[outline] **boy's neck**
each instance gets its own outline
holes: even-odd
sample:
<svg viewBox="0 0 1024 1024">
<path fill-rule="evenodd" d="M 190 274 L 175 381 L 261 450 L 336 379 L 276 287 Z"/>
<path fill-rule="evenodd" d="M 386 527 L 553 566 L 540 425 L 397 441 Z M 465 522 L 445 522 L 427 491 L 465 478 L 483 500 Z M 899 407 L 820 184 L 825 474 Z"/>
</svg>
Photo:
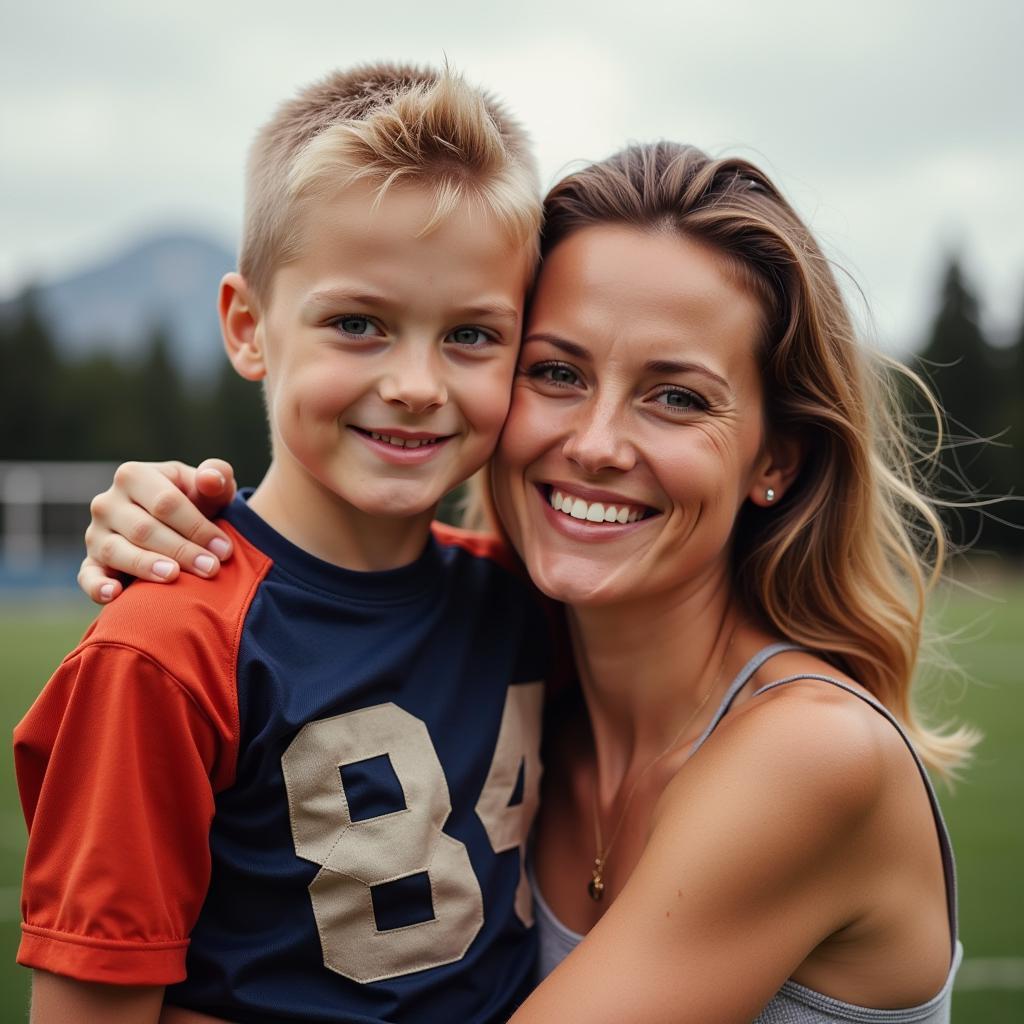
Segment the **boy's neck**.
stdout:
<svg viewBox="0 0 1024 1024">
<path fill-rule="evenodd" d="M 369 515 L 345 502 L 309 475 L 302 473 L 300 480 L 290 479 L 296 474 L 283 471 L 280 463 L 274 462 L 248 502 L 250 508 L 278 533 L 307 553 L 339 567 L 355 571 L 384 571 L 408 565 L 421 556 L 427 543 L 435 508 L 415 516 L 395 517 Z"/>
</svg>

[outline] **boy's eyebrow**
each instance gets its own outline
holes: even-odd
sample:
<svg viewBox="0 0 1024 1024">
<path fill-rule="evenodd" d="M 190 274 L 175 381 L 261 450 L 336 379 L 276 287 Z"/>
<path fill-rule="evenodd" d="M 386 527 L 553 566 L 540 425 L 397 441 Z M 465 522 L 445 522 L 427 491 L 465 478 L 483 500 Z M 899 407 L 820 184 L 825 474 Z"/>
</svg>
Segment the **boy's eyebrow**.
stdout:
<svg viewBox="0 0 1024 1024">
<path fill-rule="evenodd" d="M 308 298 L 307 305 L 330 305 L 342 302 L 350 302 L 365 305 L 381 305 L 387 303 L 387 298 L 383 294 L 340 288 L 322 290 L 311 293 Z"/>
<path fill-rule="evenodd" d="M 458 308 L 459 314 L 470 318 L 494 318 L 519 321 L 520 312 L 516 307 L 500 301 L 496 301 Z"/>
<path fill-rule="evenodd" d="M 387 306 L 395 300 L 381 293 L 341 288 L 319 290 L 310 294 L 307 304 L 313 306 L 328 306 L 346 302 L 367 306 Z M 455 307 L 454 311 L 459 317 L 474 318 L 492 318 L 518 322 L 520 315 L 519 308 L 498 300 Z"/>
<path fill-rule="evenodd" d="M 643 365 L 646 372 L 659 375 L 671 375 L 692 372 L 702 374 L 717 383 L 729 393 L 732 389 L 725 379 L 702 364 L 695 362 L 657 359 L 648 361 Z M 585 347 L 556 335 L 545 332 L 533 332 L 523 339 L 524 345 L 532 341 L 543 341 L 578 359 L 591 360 L 591 355 Z"/>
</svg>

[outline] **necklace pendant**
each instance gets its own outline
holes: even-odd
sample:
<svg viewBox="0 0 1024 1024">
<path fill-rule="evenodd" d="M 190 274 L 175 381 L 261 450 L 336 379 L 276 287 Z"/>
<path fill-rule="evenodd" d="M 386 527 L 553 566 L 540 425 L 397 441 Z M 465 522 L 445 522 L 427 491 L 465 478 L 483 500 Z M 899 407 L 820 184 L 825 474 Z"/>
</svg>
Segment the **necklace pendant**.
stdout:
<svg viewBox="0 0 1024 1024">
<path fill-rule="evenodd" d="M 603 863 L 598 859 L 592 872 L 592 878 L 588 884 L 588 894 L 593 901 L 598 902 L 602 900 L 605 886 L 603 880 L 602 873 Z"/>
</svg>

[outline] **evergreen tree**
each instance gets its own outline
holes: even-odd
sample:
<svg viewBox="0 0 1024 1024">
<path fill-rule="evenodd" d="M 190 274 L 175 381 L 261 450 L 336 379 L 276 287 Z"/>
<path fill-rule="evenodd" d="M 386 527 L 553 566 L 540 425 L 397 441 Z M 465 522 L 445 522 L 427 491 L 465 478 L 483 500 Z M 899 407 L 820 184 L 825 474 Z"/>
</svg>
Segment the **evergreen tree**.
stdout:
<svg viewBox="0 0 1024 1024">
<path fill-rule="evenodd" d="M 986 435 L 993 425 L 992 400 L 999 384 L 990 348 L 981 331 L 978 300 L 968 286 L 958 259 L 953 256 L 946 267 L 940 295 L 940 304 L 926 347 L 920 354 L 923 372 L 932 379 L 941 398 L 950 434 L 960 438 Z"/>
<path fill-rule="evenodd" d="M 1008 505 L 1005 519 L 1011 524 L 1000 531 L 1002 546 L 1018 555 L 1024 555 L 1024 309 L 1022 314 L 1015 342 L 1009 352 L 1011 362 L 1005 377 L 1009 383 L 1003 406 L 1004 410 L 1002 418 L 1009 424 L 1002 464 L 1004 468 L 1003 493 L 1012 494 L 1016 500 Z"/>
<path fill-rule="evenodd" d="M 152 330 L 144 359 L 139 369 L 134 401 L 127 404 L 136 406 L 144 423 L 144 432 L 138 439 L 138 459 L 188 459 L 192 453 L 188 444 L 190 412 L 180 375 L 170 355 L 170 343 L 165 329 L 158 325 Z"/>
<path fill-rule="evenodd" d="M 1011 349 L 1012 363 L 1011 382 L 1009 400 L 1012 435 L 1011 440 L 1016 453 L 1014 461 L 1017 468 L 1016 474 L 1019 484 L 1018 493 L 1024 494 L 1024 308 L 1022 313 L 1016 339 Z"/>
<path fill-rule="evenodd" d="M 66 366 L 60 376 L 60 405 L 63 434 L 61 458 L 79 460 L 123 461 L 139 457 L 138 446 L 147 431 L 145 413 L 141 403 L 134 399 L 138 388 L 139 370 L 108 353 L 97 353 L 77 363 Z"/>
<path fill-rule="evenodd" d="M 940 497 L 962 502 L 1006 494 L 1005 432 L 1008 425 L 1005 419 L 1003 397 L 1007 380 L 981 329 L 978 300 L 967 282 L 958 257 L 949 260 L 943 276 L 939 306 L 926 347 L 919 356 L 921 373 L 931 380 L 945 413 L 944 450 L 937 484 Z M 954 541 L 960 545 L 980 544 L 984 549 L 1003 542 L 1002 531 L 984 513 L 972 510 L 949 515 L 949 523 Z M 997 442 L 987 440 L 1002 435 Z"/>
<path fill-rule="evenodd" d="M 200 440 L 200 458 L 215 456 L 227 459 L 234 468 L 237 481 L 241 484 L 254 486 L 261 480 L 270 461 L 271 442 L 264 406 L 262 385 L 240 377 L 225 359 L 210 398 L 209 426 L 206 437 Z"/>
<path fill-rule="evenodd" d="M 61 366 L 52 336 L 42 316 L 36 292 L 31 286 L 20 295 L 10 316 L 5 318 L 0 335 L 0 459 L 52 459 L 61 457 L 62 438 L 58 417 L 57 388 Z"/>
</svg>

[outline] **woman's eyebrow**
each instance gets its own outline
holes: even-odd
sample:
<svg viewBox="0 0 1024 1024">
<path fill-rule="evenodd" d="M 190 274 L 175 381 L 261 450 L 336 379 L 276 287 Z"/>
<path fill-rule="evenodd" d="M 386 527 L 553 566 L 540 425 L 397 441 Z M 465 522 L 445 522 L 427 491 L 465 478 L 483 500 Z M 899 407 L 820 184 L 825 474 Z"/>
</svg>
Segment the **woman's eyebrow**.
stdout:
<svg viewBox="0 0 1024 1024">
<path fill-rule="evenodd" d="M 534 332 L 523 338 L 523 344 L 534 341 L 541 341 L 546 342 L 559 349 L 567 354 L 579 359 L 590 359 L 590 353 L 585 347 L 556 335 L 543 332 Z"/>
<path fill-rule="evenodd" d="M 664 375 L 669 375 L 693 372 L 706 376 L 717 383 L 726 390 L 731 392 L 731 388 L 725 379 L 702 364 L 692 362 L 664 360 L 652 360 L 645 363 L 645 370 L 653 374 Z"/>
</svg>

